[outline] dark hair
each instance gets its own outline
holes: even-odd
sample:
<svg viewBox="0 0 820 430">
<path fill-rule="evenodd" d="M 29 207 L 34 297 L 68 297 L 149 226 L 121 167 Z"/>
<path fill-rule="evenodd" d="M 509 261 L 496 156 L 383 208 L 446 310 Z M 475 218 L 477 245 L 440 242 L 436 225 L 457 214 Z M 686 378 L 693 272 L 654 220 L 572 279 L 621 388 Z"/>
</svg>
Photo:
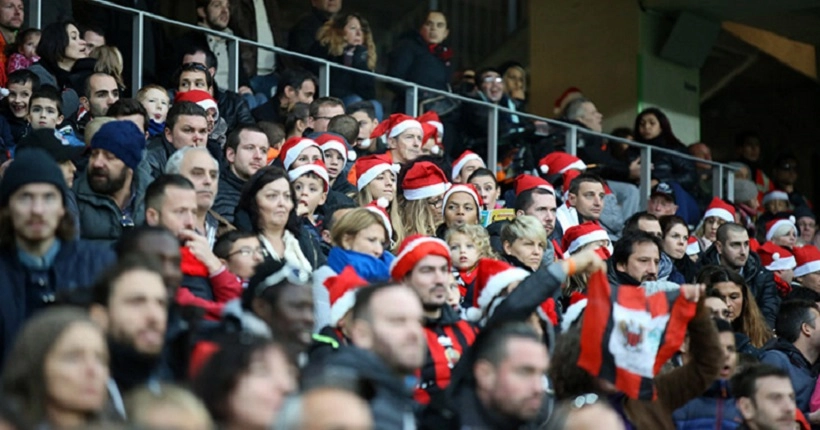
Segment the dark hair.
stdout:
<svg viewBox="0 0 820 430">
<path fill-rule="evenodd" d="M 634 246 L 638 244 L 647 243 L 651 243 L 656 246 L 660 255 L 662 249 L 662 245 L 659 238 L 644 231 L 637 230 L 635 231 L 628 231 L 614 244 L 614 248 L 611 259 L 614 264 L 627 264 L 629 258 L 634 251 Z"/>
<path fill-rule="evenodd" d="M 174 74 L 172 80 L 172 86 L 175 90 L 179 87 L 179 83 L 183 73 L 188 72 L 196 72 L 203 73 L 205 77 L 207 88 L 212 88 L 214 85 L 214 81 L 209 70 L 207 66 L 199 63 L 185 63 L 178 68 Z"/>
<path fill-rule="evenodd" d="M 758 364 L 749 365 L 731 378 L 730 383 L 731 391 L 735 398 L 747 398 L 754 399 L 757 392 L 757 380 L 768 377 L 775 377 L 785 379 L 790 379 L 789 373 L 782 368 L 763 363 Z"/>
<path fill-rule="evenodd" d="M 485 360 L 489 362 L 494 366 L 498 366 L 508 355 L 507 346 L 509 340 L 515 338 L 531 340 L 539 344 L 543 344 L 542 340 L 536 332 L 528 324 L 521 322 L 513 322 L 484 328 L 479 334 L 473 346 L 476 360 Z"/>
<path fill-rule="evenodd" d="M 115 264 L 104 271 L 97 279 L 92 287 L 92 301 L 96 304 L 108 307 L 115 283 L 124 275 L 131 272 L 139 270 L 152 272 L 161 277 L 162 270 L 160 264 L 155 257 L 143 254 L 132 254 L 119 259 Z"/>
<path fill-rule="evenodd" d="M 275 95 L 276 98 L 283 96 L 285 93 L 285 88 L 290 87 L 294 90 L 299 91 L 305 81 L 309 80 L 313 81 L 314 85 L 318 89 L 318 83 L 316 77 L 311 73 L 306 70 L 299 68 L 290 68 L 282 72 L 280 76 Z"/>
<path fill-rule="evenodd" d="M 309 106 L 309 115 L 314 118 L 319 115 L 319 108 L 323 106 L 327 106 L 334 107 L 339 106 L 344 108 L 344 104 L 341 99 L 334 97 L 327 96 L 323 97 L 319 97 L 312 101 Z"/>
<path fill-rule="evenodd" d="M 36 90 L 33 91 L 30 98 L 29 109 L 29 114 L 31 107 L 31 101 L 38 98 L 46 99 L 55 102 L 57 109 L 59 115 L 63 115 L 62 104 L 62 96 L 60 91 L 55 87 L 51 85 L 47 84 L 41 86 Z"/>
<path fill-rule="evenodd" d="M 34 28 L 28 28 L 18 32 L 15 38 L 15 42 L 8 45 L 5 52 L 7 57 L 13 54 L 18 52 L 20 48 L 24 45 L 26 38 L 33 34 L 41 34 L 41 30 Z"/>
<path fill-rule="evenodd" d="M 577 365 L 580 352 L 581 334 L 580 324 L 574 324 L 558 338 L 554 352 L 551 358 L 551 364 L 548 370 L 548 375 L 553 384 L 556 399 L 563 400 L 587 393 L 600 393 L 601 389 L 596 378 Z"/>
<path fill-rule="evenodd" d="M 598 175 L 591 173 L 585 172 L 580 174 L 571 181 L 569 185 L 569 193 L 577 195 L 581 184 L 589 182 L 594 183 L 598 183 L 604 186 L 604 182 L 602 178 Z"/>
<path fill-rule="evenodd" d="M 237 150 L 238 146 L 241 142 L 241 136 L 240 136 L 243 131 L 251 132 L 255 132 L 265 134 L 265 133 L 261 128 L 256 125 L 252 124 L 239 124 L 233 130 L 230 134 L 228 134 L 225 146 L 225 151 L 229 148 L 235 151 Z M 269 146 L 273 143 L 269 142 Z"/>
<path fill-rule="evenodd" d="M 165 192 L 168 187 L 175 187 L 188 190 L 194 190 L 195 188 L 192 182 L 183 176 L 178 174 L 163 174 L 158 177 L 152 182 L 147 187 L 144 200 L 146 209 L 154 209 L 159 211 L 163 203 L 165 196 Z"/>
<path fill-rule="evenodd" d="M 112 74 L 101 71 L 95 71 L 87 75 L 86 75 L 82 82 L 83 87 L 76 90 L 78 94 L 87 98 L 91 98 L 91 79 L 96 76 L 109 77 L 117 81 L 116 77 Z"/>
<path fill-rule="evenodd" d="M 195 44 L 190 46 L 186 49 L 182 51 L 178 61 L 181 62 L 186 55 L 195 55 L 201 52 L 205 55 L 205 64 L 206 68 L 210 69 L 211 68 L 218 69 L 218 60 L 214 52 L 207 45 L 199 44 Z M 178 78 L 174 78 L 175 83 L 178 82 Z"/>
<path fill-rule="evenodd" d="M 640 231 L 639 224 L 640 221 L 659 221 L 656 216 L 645 211 L 639 211 L 634 214 L 626 220 L 623 230 L 624 233 L 630 231 Z"/>
<path fill-rule="evenodd" d="M 144 224 L 130 229 L 125 230 L 120 238 L 114 245 L 114 251 L 118 258 L 121 259 L 130 254 L 141 254 L 139 243 L 145 238 L 154 235 L 167 235 L 175 241 L 178 240 L 171 231 L 161 226 L 152 226 Z"/>
<path fill-rule="evenodd" d="M 363 112 L 372 120 L 376 118 L 375 108 L 372 102 L 365 100 L 357 102 L 351 104 L 346 107 L 346 114 L 351 115 L 357 112 Z"/>
<path fill-rule="evenodd" d="M 37 55 L 41 57 L 40 62 L 46 69 L 53 73 L 59 69 L 58 62 L 64 58 L 65 51 L 69 44 L 69 37 L 67 33 L 67 25 L 73 25 L 79 29 L 79 27 L 73 20 L 64 20 L 52 23 L 42 29 L 41 39 L 37 49 Z"/>
<path fill-rule="evenodd" d="M 217 351 L 209 357 L 191 383 L 191 389 L 203 402 L 213 418 L 218 423 L 223 424 L 231 419 L 230 403 L 229 399 L 242 376 L 247 373 L 254 358 L 268 349 L 277 349 L 282 351 L 279 345 L 271 340 L 245 334 L 230 336 L 226 336 L 217 343 L 218 347 Z"/>
<path fill-rule="evenodd" d="M 266 258 L 263 262 L 257 265 L 253 275 L 248 282 L 248 287 L 243 290 L 241 299 L 243 308 L 251 310 L 254 299 L 259 298 L 273 307 L 277 304 L 282 293 L 287 286 L 294 285 L 299 285 L 291 282 L 290 278 L 285 278 L 275 284 L 270 284 L 267 280 L 268 277 L 285 269 L 293 271 L 294 267 L 286 268 L 287 263 L 283 260 L 279 261 L 270 258 Z M 307 280 L 308 285 L 311 280 Z"/>
<path fill-rule="evenodd" d="M 747 141 L 750 139 L 755 139 L 760 140 L 760 135 L 756 132 L 747 130 L 739 133 L 735 136 L 735 147 L 740 148 L 746 145 Z"/>
<path fill-rule="evenodd" d="M 143 129 L 147 129 L 149 122 L 149 116 L 144 106 L 138 101 L 132 98 L 120 98 L 108 108 L 106 116 L 116 118 L 134 115 L 141 115 L 143 118 Z"/>
<path fill-rule="evenodd" d="M 372 322 L 372 307 L 373 297 L 379 292 L 389 288 L 400 287 L 406 287 L 400 283 L 390 281 L 373 284 L 360 288 L 356 292 L 355 303 L 351 310 L 352 320 L 363 320 L 368 322 Z"/>
<path fill-rule="evenodd" d="M 340 200 L 338 203 L 331 205 L 324 205 L 323 209 L 324 209 L 323 214 L 324 216 L 322 224 L 321 229 L 324 230 L 330 231 L 337 220 L 334 217 L 335 213 L 340 210 L 349 209 L 354 209 L 360 207 L 355 202 L 349 199 Z"/>
<path fill-rule="evenodd" d="M 259 209 L 256 200 L 256 196 L 265 185 L 280 179 L 286 179 L 290 191 L 293 208 L 291 211 L 285 228 L 298 238 L 301 234 L 299 219 L 296 215 L 296 194 L 293 189 L 293 186 L 286 171 L 280 167 L 276 166 L 267 166 L 258 170 L 245 184 L 242 189 L 239 202 L 236 208 L 246 213 L 250 223 L 250 229 L 257 233 L 261 233 L 259 222 Z"/>
<path fill-rule="evenodd" d="M 238 240 L 256 237 L 255 233 L 238 230 L 231 230 L 221 235 L 217 238 L 213 248 L 213 254 L 219 258 L 225 259 L 229 258 L 230 250 L 234 243 Z"/>
<path fill-rule="evenodd" d="M 732 326 L 728 321 L 721 319 L 714 319 L 713 321 L 716 327 L 718 333 L 726 333 L 724 332 L 734 333 L 734 330 Z"/>
<path fill-rule="evenodd" d="M 278 143 L 283 143 L 286 137 L 284 128 L 283 124 L 275 122 L 269 121 L 261 121 L 257 122 L 258 126 L 265 134 L 271 147 L 272 147 Z"/>
<path fill-rule="evenodd" d="M 619 127 L 611 131 L 611 135 L 625 139 L 629 137 L 634 137 L 633 130 L 628 127 Z"/>
<path fill-rule="evenodd" d="M 477 71 L 476 75 L 477 81 L 480 85 L 480 81 L 482 81 L 485 74 L 492 72 L 493 72 L 501 76 L 501 73 L 496 68 L 492 67 L 484 67 Z"/>
<path fill-rule="evenodd" d="M 813 316 L 812 309 L 816 309 L 816 303 L 808 300 L 788 300 L 781 303 L 777 316 L 775 327 L 775 331 L 779 337 L 791 343 L 797 341 L 800 337 L 802 326 L 805 323 L 815 328 L 817 324 L 817 318 Z"/>
<path fill-rule="evenodd" d="M 676 215 L 666 215 L 659 218 L 664 238 L 668 233 L 674 226 L 679 224 L 684 226 L 689 233 L 689 229 L 684 219 Z"/>
<path fill-rule="evenodd" d="M 533 197 L 535 194 L 542 195 L 554 195 L 554 193 L 540 187 L 536 187 L 522 192 L 516 196 L 514 208 L 517 211 L 523 211 L 525 212 L 533 205 L 534 201 Z M 470 178 L 474 176 L 475 172 Z M 477 168 L 476 172 L 479 170 Z"/>
<path fill-rule="evenodd" d="M 659 108 L 646 108 L 636 117 L 633 129 L 633 136 L 636 141 L 643 143 L 647 143 L 645 139 L 640 135 L 639 130 L 640 122 L 643 117 L 650 114 L 655 116 L 659 123 L 661 130 L 659 137 L 665 146 L 668 147 L 682 146 L 683 145 L 680 141 L 674 134 L 672 130 L 671 124 L 667 116 Z"/>
<path fill-rule="evenodd" d="M 28 69 L 19 69 L 9 74 L 7 78 L 7 85 L 16 84 L 24 85 L 25 83 L 30 81 L 32 84 L 32 89 L 33 91 L 37 90 L 40 86 L 40 80 L 38 75 Z"/>
<path fill-rule="evenodd" d="M 470 175 L 467 180 L 468 184 L 473 178 L 486 177 L 491 177 L 496 186 L 497 189 L 499 185 L 497 177 L 495 172 L 485 167 L 481 167 L 474 170 Z"/>
<path fill-rule="evenodd" d="M 309 115 L 309 105 L 301 102 L 296 102 L 287 114 L 287 118 L 285 120 L 284 128 L 286 135 L 288 135 L 295 130 L 296 125 L 298 120 L 302 120 L 303 122 L 307 122 Z"/>
<path fill-rule="evenodd" d="M 808 300 L 814 302 L 820 302 L 820 293 L 808 288 L 802 287 L 797 288 L 792 288 L 791 292 L 787 295 L 786 300 Z"/>
<path fill-rule="evenodd" d="M 345 138 L 348 144 L 351 145 L 356 142 L 359 134 L 359 129 L 360 127 L 358 121 L 353 117 L 349 115 L 340 115 L 335 117 L 334 117 L 329 121 L 327 131 L 338 134 Z"/>
<path fill-rule="evenodd" d="M 748 234 L 747 230 L 742 225 L 732 222 L 730 223 L 725 223 L 718 228 L 716 235 L 716 241 L 721 243 L 725 245 L 728 238 L 730 232 L 736 233 L 743 232 Z"/>
<path fill-rule="evenodd" d="M 207 114 L 204 108 L 193 102 L 183 101 L 185 102 L 177 102 L 172 105 L 168 112 L 165 124 L 166 129 L 173 130 L 180 115 L 195 116 L 200 116 L 207 119 Z"/>
</svg>

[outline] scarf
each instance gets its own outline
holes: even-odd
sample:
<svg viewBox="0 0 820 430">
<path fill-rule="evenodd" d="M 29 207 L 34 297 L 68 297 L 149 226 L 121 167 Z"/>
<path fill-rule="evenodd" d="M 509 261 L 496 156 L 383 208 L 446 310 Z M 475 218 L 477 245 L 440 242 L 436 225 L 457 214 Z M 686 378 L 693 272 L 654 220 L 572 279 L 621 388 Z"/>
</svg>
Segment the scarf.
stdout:
<svg viewBox="0 0 820 430">
<path fill-rule="evenodd" d="M 164 134 L 165 122 L 157 122 L 152 119 L 149 119 L 149 123 L 148 127 L 149 135 L 152 137 Z"/>
<path fill-rule="evenodd" d="M 395 257 L 388 252 L 384 252 L 380 258 L 376 258 L 370 255 L 344 249 L 340 247 L 333 247 L 328 255 L 327 264 L 335 273 L 341 273 L 346 266 L 352 266 L 358 275 L 368 282 L 375 282 L 386 281 L 390 279 L 390 274 L 389 269 L 391 264 Z"/>
<path fill-rule="evenodd" d="M 262 245 L 268 252 L 272 259 L 279 261 L 284 260 L 288 263 L 305 271 L 312 272 L 313 268 L 301 250 L 298 239 L 289 231 L 285 230 L 283 234 L 283 240 L 285 247 L 284 256 L 279 256 L 270 242 L 265 236 L 260 234 L 258 237 Z"/>
</svg>

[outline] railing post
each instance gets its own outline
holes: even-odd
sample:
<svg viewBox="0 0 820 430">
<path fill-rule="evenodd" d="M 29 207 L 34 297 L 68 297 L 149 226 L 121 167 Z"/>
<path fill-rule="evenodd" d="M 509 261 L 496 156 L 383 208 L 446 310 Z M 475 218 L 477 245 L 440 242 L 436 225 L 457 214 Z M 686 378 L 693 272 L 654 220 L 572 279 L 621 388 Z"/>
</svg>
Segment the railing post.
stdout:
<svg viewBox="0 0 820 430">
<path fill-rule="evenodd" d="M 140 12 L 134 15 L 132 38 L 133 49 L 132 64 L 132 84 L 131 91 L 133 95 L 142 87 L 142 83 L 144 48 L 144 14 Z"/>
<path fill-rule="evenodd" d="M 331 71 L 330 69 L 330 65 L 327 61 L 320 64 L 319 75 L 319 94 L 321 97 L 325 97 L 329 96 L 330 76 Z"/>
<path fill-rule="evenodd" d="M 713 195 L 720 198 L 724 198 L 723 177 L 723 166 L 717 165 L 712 167 L 712 191 Z"/>
<path fill-rule="evenodd" d="M 577 148 L 578 130 L 576 126 L 570 126 L 569 132 L 566 136 L 566 140 L 565 144 L 567 153 L 574 156 L 577 154 Z"/>
<path fill-rule="evenodd" d="M 512 34 L 517 29 L 518 19 L 517 12 L 518 14 L 518 0 L 508 0 L 507 23 L 507 33 Z"/>
<path fill-rule="evenodd" d="M 28 7 L 26 11 L 27 19 L 29 28 L 43 28 L 42 23 L 42 0 L 32 0 L 28 2 Z"/>
<path fill-rule="evenodd" d="M 639 202 L 641 210 L 646 210 L 651 190 L 651 176 L 652 164 L 651 147 L 645 146 L 641 148 L 640 175 L 640 198 Z"/>
<path fill-rule="evenodd" d="M 735 178 L 734 171 L 727 169 L 728 171 L 725 173 L 726 177 L 726 199 L 730 201 L 734 201 L 734 184 Z"/>
<path fill-rule="evenodd" d="M 241 68 L 239 50 L 240 52 L 238 40 L 234 38 L 227 38 L 227 47 L 229 60 L 228 89 L 235 92 L 239 89 L 239 66 Z"/>
<path fill-rule="evenodd" d="M 411 116 L 415 117 L 419 115 L 418 108 L 418 88 L 415 86 L 411 86 L 406 89 L 405 104 L 405 114 Z"/>
<path fill-rule="evenodd" d="M 487 165 L 492 171 L 496 172 L 498 163 L 498 117 L 499 111 L 497 105 L 494 105 L 488 117 L 487 155 Z"/>
</svg>

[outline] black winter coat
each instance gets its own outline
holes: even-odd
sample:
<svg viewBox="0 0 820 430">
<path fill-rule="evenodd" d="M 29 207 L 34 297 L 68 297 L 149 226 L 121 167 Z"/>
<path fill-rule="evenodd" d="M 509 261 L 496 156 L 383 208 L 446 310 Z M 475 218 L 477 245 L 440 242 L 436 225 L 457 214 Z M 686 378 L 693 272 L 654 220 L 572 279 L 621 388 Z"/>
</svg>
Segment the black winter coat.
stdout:
<svg viewBox="0 0 820 430">
<path fill-rule="evenodd" d="M 659 151 L 653 151 L 651 160 L 653 167 L 651 176 L 661 182 L 673 181 L 678 183 L 691 194 L 695 194 L 699 179 L 694 163 L 688 160 L 669 153 L 663 153 Z M 680 154 L 689 155 L 688 151 L 684 145 L 678 142 L 669 144 L 660 136 L 644 143 L 652 146 L 667 149 L 671 149 Z M 639 150 L 631 149 L 633 153 Z"/>
<path fill-rule="evenodd" d="M 235 210 L 239 203 L 242 189 L 246 182 L 237 177 L 233 172 L 227 163 L 220 173 L 218 189 L 218 192 L 212 208 L 215 212 L 230 222 L 233 222 Z"/>
<path fill-rule="evenodd" d="M 448 90 L 452 71 L 452 65 L 450 61 L 445 61 L 430 52 L 428 45 L 416 30 L 403 36 L 389 55 L 388 75 L 424 86 L 444 91 Z M 395 86 L 394 90 L 402 100 L 406 89 L 400 86 Z M 420 100 L 426 98 L 420 93 Z"/>
<path fill-rule="evenodd" d="M 238 93 L 219 89 L 215 87 L 216 99 L 219 111 L 219 117 L 224 118 L 228 126 L 226 134 L 230 134 L 238 125 L 255 125 L 256 123 L 247 103 Z"/>
<path fill-rule="evenodd" d="M 375 85 L 375 81 L 372 77 L 343 70 L 333 69 L 330 74 L 330 95 L 334 97 L 341 98 L 352 95 L 357 95 L 366 100 L 376 99 Z M 359 70 L 368 71 L 368 54 L 366 46 L 360 45 L 354 47 L 349 66 Z M 312 55 L 339 64 L 344 65 L 345 55 L 336 56 L 329 53 L 326 47 L 316 43 L 312 51 Z M 345 51 L 350 48 L 346 46 Z"/>
</svg>

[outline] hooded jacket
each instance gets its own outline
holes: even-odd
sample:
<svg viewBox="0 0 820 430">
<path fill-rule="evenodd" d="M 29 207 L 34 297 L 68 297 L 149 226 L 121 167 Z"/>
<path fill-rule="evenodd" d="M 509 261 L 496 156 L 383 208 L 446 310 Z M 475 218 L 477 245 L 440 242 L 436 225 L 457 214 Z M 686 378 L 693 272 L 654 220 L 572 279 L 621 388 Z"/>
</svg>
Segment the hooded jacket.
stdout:
<svg viewBox="0 0 820 430">
<path fill-rule="evenodd" d="M 673 413 L 673 418 L 678 430 L 711 430 L 717 428 L 728 430 L 733 430 L 742 424 L 743 420 L 731 394 L 728 380 L 717 380 L 712 385 L 703 395 L 690 401 Z"/>
<path fill-rule="evenodd" d="M 759 256 L 754 252 L 750 251 L 749 256 L 745 264 L 739 273 L 743 276 L 753 295 L 770 328 L 775 327 L 775 323 L 781 300 L 775 283 L 773 273 L 767 270 L 761 263 Z M 720 265 L 720 257 L 714 244 L 705 251 L 701 260 L 701 267 L 708 265 Z"/>
<path fill-rule="evenodd" d="M 118 240 L 126 228 L 122 225 L 123 211 L 113 199 L 108 196 L 96 193 L 91 189 L 88 179 L 88 171 L 77 178 L 74 189 L 78 207 L 82 238 L 88 240 L 95 240 L 112 242 Z M 134 225 L 140 225 L 144 223 L 145 207 L 144 197 L 149 182 L 142 171 L 137 169 L 133 171 L 131 190 L 132 194 L 128 208 L 130 212 L 130 217 Z"/>
<path fill-rule="evenodd" d="M 811 396 L 816 383 L 818 373 L 798 349 L 791 343 L 781 338 L 774 343 L 766 348 L 760 356 L 760 361 L 763 363 L 771 364 L 788 372 L 795 392 L 797 408 L 808 415 Z"/>
</svg>

